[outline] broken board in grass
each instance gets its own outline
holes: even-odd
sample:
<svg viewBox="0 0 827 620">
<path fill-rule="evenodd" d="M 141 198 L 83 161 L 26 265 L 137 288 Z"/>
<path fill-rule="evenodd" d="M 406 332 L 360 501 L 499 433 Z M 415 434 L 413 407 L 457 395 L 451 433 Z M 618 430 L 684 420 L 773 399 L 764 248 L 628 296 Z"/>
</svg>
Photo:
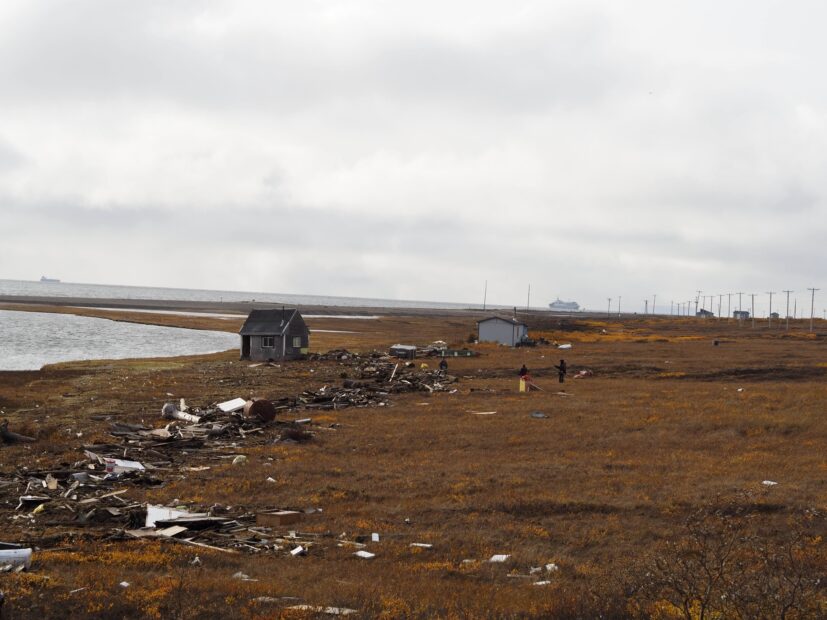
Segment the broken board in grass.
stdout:
<svg viewBox="0 0 827 620">
<path fill-rule="evenodd" d="M 304 513 L 296 511 L 284 510 L 275 510 L 273 511 L 261 511 L 256 514 L 256 524 L 266 526 L 279 526 L 292 524 L 301 520 Z"/>
</svg>

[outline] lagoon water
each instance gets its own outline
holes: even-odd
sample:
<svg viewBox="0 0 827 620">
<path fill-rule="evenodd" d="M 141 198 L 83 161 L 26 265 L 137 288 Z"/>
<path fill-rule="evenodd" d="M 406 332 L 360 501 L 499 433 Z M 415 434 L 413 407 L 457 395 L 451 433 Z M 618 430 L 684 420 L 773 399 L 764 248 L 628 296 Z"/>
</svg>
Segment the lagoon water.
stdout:
<svg viewBox="0 0 827 620">
<path fill-rule="evenodd" d="M 0 310 L 0 370 L 25 370 L 38 369 L 46 364 L 76 360 L 139 358 L 204 354 L 238 348 L 240 338 L 233 333 L 146 325 L 64 314 L 8 311 Z"/>
<path fill-rule="evenodd" d="M 253 301 L 291 305 L 308 305 L 354 307 L 453 309 L 482 308 L 479 304 L 363 298 L 274 293 L 186 289 L 89 284 L 58 282 L 42 282 L 0 279 L 0 296 L 67 297 L 106 299 L 165 300 L 243 302 Z"/>
</svg>

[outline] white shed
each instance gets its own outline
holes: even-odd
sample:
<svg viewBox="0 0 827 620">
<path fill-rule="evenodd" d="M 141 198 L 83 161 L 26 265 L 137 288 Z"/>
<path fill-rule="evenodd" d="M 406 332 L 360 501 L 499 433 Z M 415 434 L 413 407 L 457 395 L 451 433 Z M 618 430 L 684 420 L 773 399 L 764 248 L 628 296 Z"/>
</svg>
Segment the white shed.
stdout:
<svg viewBox="0 0 827 620">
<path fill-rule="evenodd" d="M 528 337 L 528 328 L 526 324 L 513 318 L 505 318 L 493 316 L 478 322 L 478 342 L 495 342 L 510 346 L 515 346 Z"/>
</svg>

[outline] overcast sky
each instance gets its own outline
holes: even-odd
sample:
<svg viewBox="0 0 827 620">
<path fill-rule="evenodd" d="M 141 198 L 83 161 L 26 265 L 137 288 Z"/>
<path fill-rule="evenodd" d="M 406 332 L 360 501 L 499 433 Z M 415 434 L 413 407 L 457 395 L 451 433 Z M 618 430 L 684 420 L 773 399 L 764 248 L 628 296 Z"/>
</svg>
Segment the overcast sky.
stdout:
<svg viewBox="0 0 827 620">
<path fill-rule="evenodd" d="M 529 283 L 533 305 L 544 305 L 558 296 L 600 309 L 619 295 L 630 312 L 657 293 L 659 305 L 705 293 L 777 291 L 827 285 L 823 280 L 827 217 L 827 83 L 823 76 L 827 6 L 823 2 L 733 1 L 426 1 L 72 1 L 2 0 L 0 15 L 0 278 L 37 279 L 44 274 L 68 281 L 453 301 L 481 301 L 485 279 L 490 303 L 524 304 Z"/>
</svg>

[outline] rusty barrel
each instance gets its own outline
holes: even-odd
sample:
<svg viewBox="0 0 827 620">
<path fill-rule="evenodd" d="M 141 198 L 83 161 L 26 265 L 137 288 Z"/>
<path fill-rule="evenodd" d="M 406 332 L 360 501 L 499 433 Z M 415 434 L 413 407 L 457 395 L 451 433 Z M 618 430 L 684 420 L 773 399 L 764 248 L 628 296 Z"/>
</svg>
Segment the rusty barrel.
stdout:
<svg viewBox="0 0 827 620">
<path fill-rule="evenodd" d="M 243 410 L 245 418 L 257 418 L 264 422 L 272 421 L 276 415 L 276 411 L 274 406 L 271 401 L 259 398 L 254 398 L 247 401 Z"/>
</svg>

